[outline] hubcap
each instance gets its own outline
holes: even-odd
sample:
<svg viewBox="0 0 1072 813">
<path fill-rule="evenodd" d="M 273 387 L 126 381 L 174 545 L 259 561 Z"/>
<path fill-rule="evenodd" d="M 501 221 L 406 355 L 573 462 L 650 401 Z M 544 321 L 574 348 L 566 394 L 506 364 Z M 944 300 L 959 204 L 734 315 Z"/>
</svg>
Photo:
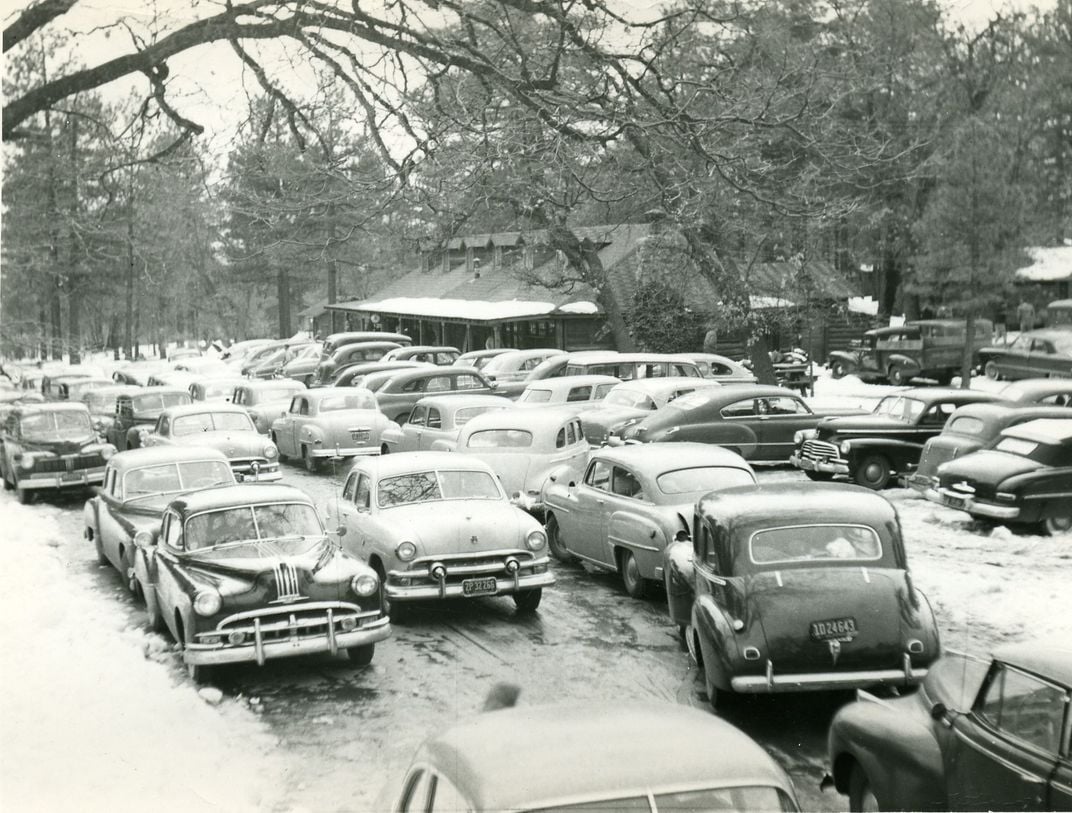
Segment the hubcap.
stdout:
<svg viewBox="0 0 1072 813">
<path fill-rule="evenodd" d="M 625 570 L 625 579 L 627 584 L 632 588 L 638 583 L 640 576 L 638 566 L 634 557 L 630 555 L 627 559 Z"/>
<path fill-rule="evenodd" d="M 882 469 L 880 465 L 875 463 L 872 463 L 865 468 L 865 475 L 869 481 L 876 482 L 882 477 Z"/>
</svg>

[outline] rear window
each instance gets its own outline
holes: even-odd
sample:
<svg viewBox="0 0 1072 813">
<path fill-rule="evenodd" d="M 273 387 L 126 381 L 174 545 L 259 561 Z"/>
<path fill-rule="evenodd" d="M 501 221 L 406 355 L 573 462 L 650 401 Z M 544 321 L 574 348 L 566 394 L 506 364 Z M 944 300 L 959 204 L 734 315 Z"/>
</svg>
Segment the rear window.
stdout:
<svg viewBox="0 0 1072 813">
<path fill-rule="evenodd" d="M 320 413 L 350 409 L 371 410 L 378 408 L 375 397 L 370 393 L 325 397 L 320 401 L 319 408 Z"/>
<path fill-rule="evenodd" d="M 673 401 L 672 406 L 675 408 L 687 411 L 704 405 L 709 402 L 712 396 L 708 388 L 703 390 L 697 390 L 677 398 Z"/>
<path fill-rule="evenodd" d="M 484 430 L 473 433 L 469 438 L 467 444 L 468 448 L 526 448 L 532 445 L 533 438 L 532 433 L 525 430 L 507 429 L 496 429 L 492 430 Z"/>
<path fill-rule="evenodd" d="M 669 495 L 711 491 L 741 485 L 750 485 L 756 483 L 753 475 L 748 471 L 740 468 L 711 466 L 687 468 L 666 472 L 656 478 L 657 485 L 664 494 Z"/>
<path fill-rule="evenodd" d="M 552 396 L 552 390 L 527 388 L 519 398 L 519 402 L 534 403 L 545 403 L 550 401 Z"/>
<path fill-rule="evenodd" d="M 947 428 L 949 432 L 967 435 L 977 435 L 981 433 L 984 427 L 984 422 L 978 418 L 970 417 L 954 417 L 950 422 Z"/>
<path fill-rule="evenodd" d="M 1013 437 L 1006 437 L 999 440 L 995 447 L 996 450 L 1022 456 L 1028 457 L 1038 448 L 1038 444 L 1035 442 Z"/>
<path fill-rule="evenodd" d="M 882 558 L 882 545 L 874 529 L 864 526 L 828 525 L 811 525 L 787 527 L 758 531 L 753 534 L 749 543 L 751 560 L 757 564 L 775 564 L 809 562 L 875 561 Z"/>
<path fill-rule="evenodd" d="M 456 426 L 460 427 L 476 416 L 486 412 L 504 408 L 496 405 L 497 406 L 481 406 L 464 408 L 458 409 L 455 413 L 455 417 L 454 421 Z"/>
</svg>

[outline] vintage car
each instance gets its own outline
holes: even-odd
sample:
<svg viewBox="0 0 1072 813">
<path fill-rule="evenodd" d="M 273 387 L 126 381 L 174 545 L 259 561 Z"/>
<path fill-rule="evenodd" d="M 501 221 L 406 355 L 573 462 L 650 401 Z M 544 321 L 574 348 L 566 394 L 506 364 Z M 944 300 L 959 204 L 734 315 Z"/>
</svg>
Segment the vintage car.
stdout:
<svg viewBox="0 0 1072 813">
<path fill-rule="evenodd" d="M 495 348 L 493 349 L 486 349 L 469 351 L 461 354 L 453 363 L 457 366 L 471 367 L 480 370 L 495 357 L 511 351 L 511 348 Z"/>
<path fill-rule="evenodd" d="M 368 390 L 352 388 L 318 388 L 296 393 L 287 411 L 271 424 L 271 437 L 279 449 L 281 459 L 300 460 L 308 471 L 315 472 L 324 459 L 380 454 L 385 445 L 384 434 L 389 429 L 397 430 L 397 425 L 388 419 L 378 408 L 375 395 Z"/>
<path fill-rule="evenodd" d="M 1069 738 L 1072 697 L 1072 648 L 1067 641 L 1049 640 L 1007 645 L 996 650 L 989 661 L 959 653 L 946 653 L 930 670 L 919 691 L 908 696 L 881 699 L 862 691 L 858 700 L 843 707 L 834 715 L 828 734 L 828 752 L 832 776 L 823 781 L 847 796 L 852 811 L 883 810 L 948 811 L 965 810 L 1072 810 L 1072 755 Z"/>
<path fill-rule="evenodd" d="M 480 368 L 487 378 L 500 384 L 514 383 L 526 380 L 531 372 L 548 359 L 566 355 L 565 351 L 552 348 L 534 348 L 522 350 L 513 350 L 500 354 Z"/>
<path fill-rule="evenodd" d="M 1048 378 L 1038 378 L 1034 379 L 1022 379 L 1004 386 L 997 394 L 1001 399 L 1026 405 L 1031 404 L 1072 407 L 1072 379 Z"/>
<path fill-rule="evenodd" d="M 221 401 L 230 402 L 235 388 L 248 384 L 250 380 L 246 378 L 236 377 L 222 377 L 218 378 L 198 378 L 189 385 L 192 402 L 210 402 Z"/>
<path fill-rule="evenodd" d="M 687 353 L 683 354 L 696 364 L 703 377 L 715 380 L 722 384 L 733 383 L 757 384 L 757 377 L 742 364 L 725 356 L 709 353 Z"/>
<path fill-rule="evenodd" d="M 185 358 L 171 364 L 172 369 L 178 372 L 188 373 L 199 379 L 234 377 L 235 373 L 234 369 L 224 361 L 214 357 L 196 357 L 192 358 Z"/>
<path fill-rule="evenodd" d="M 865 333 L 860 347 L 845 351 L 836 351 L 829 354 L 828 365 L 834 378 L 839 378 L 847 374 L 853 374 L 865 381 L 886 381 L 896 386 L 907 385 L 912 377 L 932 378 L 942 385 L 948 385 L 954 375 L 960 374 L 967 337 L 966 322 L 960 320 L 930 319 L 908 322 L 901 326 L 874 329 Z M 993 327 L 992 322 L 984 319 L 975 319 L 973 329 L 973 357 L 981 357 L 981 349 L 991 342 Z"/>
<path fill-rule="evenodd" d="M 90 412 L 92 421 L 95 429 L 102 440 L 107 440 L 108 429 L 115 423 L 117 412 L 117 403 L 120 396 L 141 392 L 143 388 L 132 385 L 120 385 L 112 381 L 109 386 L 91 389 L 83 393 L 78 400 L 85 403 Z"/>
<path fill-rule="evenodd" d="M 84 404 L 71 402 L 18 404 L 9 410 L 2 429 L 0 449 L 0 475 L 7 490 L 15 489 L 20 503 L 29 504 L 41 490 L 60 491 L 86 488 L 102 481 L 106 460 L 116 452 L 114 445 L 100 441 L 91 421 L 90 413 Z"/>
<path fill-rule="evenodd" d="M 299 381 L 308 387 L 313 385 L 322 349 L 322 343 L 315 342 L 301 348 L 290 360 L 285 361 L 279 371 L 278 376 Z"/>
<path fill-rule="evenodd" d="M 612 376 L 596 375 L 582 375 L 539 380 L 527 384 L 517 399 L 516 405 L 522 407 L 540 407 L 569 405 L 580 410 L 589 410 L 601 406 L 603 400 L 613 387 L 620 383 L 620 379 Z"/>
<path fill-rule="evenodd" d="M 341 370 L 355 364 L 392 360 L 385 357 L 392 350 L 405 348 L 400 343 L 387 341 L 369 341 L 344 344 L 331 355 L 325 358 L 322 354 L 318 360 L 314 379 L 314 386 L 329 386 Z"/>
<path fill-rule="evenodd" d="M 176 347 L 167 351 L 166 357 L 168 362 L 178 361 L 184 359 L 198 358 L 202 357 L 202 353 L 198 348 Z"/>
<path fill-rule="evenodd" d="M 458 724 L 422 743 L 398 786 L 385 790 L 377 809 L 409 813 L 413 811 L 593 811 L 797 811 L 799 807 L 793 787 L 786 773 L 762 747 L 733 725 L 703 711 L 671 703 L 618 702 L 499 708 Z M 521 731 L 527 747 L 524 759 L 519 759 L 515 750 L 503 745 L 516 739 Z"/>
<path fill-rule="evenodd" d="M 209 447 L 135 448 L 109 458 L 99 493 L 86 502 L 83 509 L 84 537 L 95 546 L 98 564 L 114 566 L 131 591 L 137 587 L 133 572 L 136 535 L 140 533 L 151 534 L 159 526 L 161 515 L 169 503 L 179 495 L 201 489 L 236 484 L 227 458 L 222 453 Z"/>
<path fill-rule="evenodd" d="M 149 377 L 156 373 L 165 371 L 171 368 L 166 362 L 158 361 L 141 360 L 127 363 L 113 372 L 112 377 L 115 382 L 123 385 L 140 386 L 148 385 Z"/>
<path fill-rule="evenodd" d="M 382 361 L 413 361 L 433 364 L 439 366 L 452 366 L 460 355 L 460 351 L 455 347 L 443 346 L 421 346 L 410 346 L 391 349 L 383 355 Z"/>
<path fill-rule="evenodd" d="M 272 423 L 287 411 L 295 395 L 306 390 L 305 385 L 298 381 L 288 379 L 256 380 L 247 379 L 233 389 L 231 403 L 245 409 L 259 432 L 266 435 L 270 432 Z"/>
<path fill-rule="evenodd" d="M 74 379 L 64 379 L 56 381 L 54 388 L 58 400 L 83 401 L 84 394 L 94 390 L 112 386 L 116 383 L 111 378 L 97 377 L 87 377 Z"/>
<path fill-rule="evenodd" d="M 368 387 L 376 392 L 381 411 L 397 423 L 403 423 L 408 417 L 413 407 L 419 399 L 428 395 L 461 394 L 499 394 L 495 385 L 474 368 L 452 367 L 425 367 L 399 371 L 390 375 L 381 385 Z"/>
<path fill-rule="evenodd" d="M 430 450 L 435 442 L 441 440 L 456 442 L 462 426 L 471 419 L 488 411 L 511 408 L 515 405 L 510 399 L 487 395 L 447 395 L 424 397 L 417 402 L 405 423 L 388 427 L 383 433 L 384 453 Z"/>
<path fill-rule="evenodd" d="M 247 369 L 246 376 L 257 379 L 267 379 L 285 376 L 284 370 L 289 365 L 302 359 L 316 365 L 319 361 L 321 342 L 306 339 L 305 341 L 293 341 L 262 358 Z"/>
<path fill-rule="evenodd" d="M 240 362 L 229 362 L 233 372 L 237 366 L 239 373 L 243 376 L 249 376 L 254 369 L 271 357 L 282 357 L 292 341 L 288 339 L 284 340 L 273 340 L 252 350 L 244 356 Z M 295 340 L 298 345 L 305 345 L 312 343 L 311 339 L 300 338 Z"/>
<path fill-rule="evenodd" d="M 743 486 L 714 492 L 698 500 L 689 541 L 674 542 L 666 547 L 664 570 L 670 617 L 683 630 L 690 653 L 702 669 L 712 706 L 726 693 L 769 693 L 885 686 L 905 688 L 917 685 L 940 653 L 939 630 L 927 598 L 912 585 L 897 514 L 887 499 L 861 487 L 843 484 L 781 483 L 764 486 Z"/>
<path fill-rule="evenodd" d="M 499 410 L 485 413 L 472 419 L 463 426 L 456 443 L 441 440 L 433 444 L 433 450 L 446 450 L 477 457 L 490 465 L 506 490 L 519 505 L 527 510 L 539 512 L 544 486 L 553 474 L 566 481 L 579 479 L 586 465 L 589 449 L 576 409 L 569 405 L 536 410 Z"/>
<path fill-rule="evenodd" d="M 261 666 L 269 659 L 317 653 L 346 651 L 353 666 L 367 666 L 373 658 L 376 643 L 390 636 L 390 623 L 385 613 L 380 580 L 365 563 L 346 554 L 334 539 L 328 537 L 310 498 L 297 488 L 278 485 L 237 485 L 189 493 L 170 502 L 154 535 L 136 535 L 135 574 L 137 589 L 144 597 L 150 627 L 159 630 L 166 628 L 182 648 L 183 659 L 194 681 L 207 679 L 209 670 L 216 665 L 255 662 Z"/>
<path fill-rule="evenodd" d="M 906 390 L 885 396 L 869 415 L 823 419 L 813 430 L 803 430 L 794 437 L 795 451 L 789 461 L 813 480 L 827 480 L 845 475 L 859 485 L 878 490 L 887 487 L 896 476 L 908 477 L 916 468 L 927 440 L 937 436 L 955 411 L 963 405 L 995 401 L 997 395 L 974 390 L 927 387 Z"/>
<path fill-rule="evenodd" d="M 67 385 L 78 381 L 94 379 L 93 375 L 89 373 L 76 371 L 63 371 L 55 373 L 47 374 L 41 380 L 40 393 L 49 401 L 67 400 Z"/>
<path fill-rule="evenodd" d="M 979 362 L 986 376 L 994 380 L 1048 377 L 1059 378 L 1072 378 L 1072 325 L 1028 331 L 1020 334 L 1012 343 L 1002 346 L 990 346 L 979 350 Z"/>
<path fill-rule="evenodd" d="M 1047 534 L 1063 534 L 1072 531 L 1072 419 L 1052 419 L 1039 419 L 1007 428 L 991 446 L 944 464 L 938 468 L 939 483 L 936 498 L 944 505 L 981 517 L 1021 525 L 1036 525 Z"/>
<path fill-rule="evenodd" d="M 106 439 L 120 451 L 140 446 L 142 432 L 155 425 L 161 413 L 168 407 L 192 403 L 189 391 L 184 388 L 173 388 L 155 387 L 151 389 L 140 389 L 127 394 L 120 394 L 116 397 L 115 408 L 115 418 L 111 426 L 106 428 Z"/>
<path fill-rule="evenodd" d="M 996 439 L 1005 428 L 1041 418 L 1053 418 L 1072 417 L 1072 408 L 1027 403 L 1008 403 L 1000 402 L 969 404 L 955 411 L 938 436 L 930 438 L 925 444 L 917 468 L 907 479 L 907 485 L 932 501 L 941 502 L 936 490 L 939 484 L 937 470 L 940 465 L 983 448 Z"/>
<path fill-rule="evenodd" d="M 435 366 L 430 364 L 407 361 L 384 362 L 377 361 L 375 362 L 363 362 L 351 365 L 338 371 L 331 386 L 341 387 L 352 386 L 362 386 L 361 380 L 366 376 L 376 373 L 397 371 L 422 367 Z"/>
<path fill-rule="evenodd" d="M 519 612 L 534 612 L 541 601 L 543 588 L 553 584 L 544 530 L 534 518 L 510 504 L 491 467 L 479 460 L 449 453 L 416 452 L 358 459 L 347 476 L 338 508 L 345 549 L 367 560 L 385 584 L 385 593 L 396 613 L 399 604 L 408 600 L 511 595 Z"/>
<path fill-rule="evenodd" d="M 603 447 L 592 454 L 583 478 L 577 481 L 554 475 L 544 487 L 542 497 L 547 537 L 552 554 L 562 561 L 579 558 L 599 568 L 619 572 L 626 593 L 635 598 L 643 597 L 650 581 L 663 581 L 663 552 L 666 546 L 682 536 L 687 537 L 695 502 L 708 492 L 757 482 L 753 470 L 740 456 L 721 448 L 699 443 L 655 444 Z"/>
<path fill-rule="evenodd" d="M 321 351 L 321 361 L 329 358 L 341 347 L 347 344 L 370 342 L 392 342 L 402 345 L 412 345 L 411 337 L 401 333 L 370 331 L 355 331 L 351 332 L 342 332 L 331 334 L 324 339 Z"/>
<path fill-rule="evenodd" d="M 158 387 L 182 389 L 188 391 L 190 386 L 198 377 L 194 374 L 189 372 L 174 370 L 174 369 L 152 373 L 148 378 L 147 387 Z"/>
<path fill-rule="evenodd" d="M 663 377 L 639 379 L 622 382 L 611 389 L 600 406 L 583 412 L 581 420 L 585 435 L 591 445 L 600 445 L 606 442 L 611 434 L 619 434 L 627 426 L 637 422 L 681 396 L 702 389 L 722 386 L 715 380 L 690 377 Z"/>
<path fill-rule="evenodd" d="M 245 358 L 254 352 L 276 342 L 272 339 L 261 338 L 263 339 L 251 339 L 239 341 L 232 344 L 222 350 L 219 355 L 220 359 L 232 364 L 236 363 Z"/>
<path fill-rule="evenodd" d="M 170 407 L 162 412 L 152 430 L 142 429 L 141 446 L 210 446 L 218 449 L 226 455 L 236 476 L 243 480 L 266 482 L 280 479 L 282 475 L 279 468 L 279 452 L 274 442 L 260 434 L 243 408 L 232 404 L 218 403 L 200 403 Z"/>
<path fill-rule="evenodd" d="M 621 439 L 643 442 L 666 441 L 694 441 L 722 445 L 752 461 L 787 462 L 794 449 L 794 437 L 800 430 L 813 429 L 823 417 L 862 414 L 862 409 L 830 409 L 814 412 L 797 392 L 773 386 L 740 384 L 728 387 L 705 388 L 681 397 L 623 430 Z"/>
</svg>

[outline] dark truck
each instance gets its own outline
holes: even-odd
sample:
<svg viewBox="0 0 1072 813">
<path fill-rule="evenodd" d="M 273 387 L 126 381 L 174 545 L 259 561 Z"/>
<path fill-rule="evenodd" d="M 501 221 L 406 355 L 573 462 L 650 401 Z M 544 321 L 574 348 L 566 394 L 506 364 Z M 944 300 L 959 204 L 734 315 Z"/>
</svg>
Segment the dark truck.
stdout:
<svg viewBox="0 0 1072 813">
<path fill-rule="evenodd" d="M 853 374 L 865 381 L 886 381 L 895 386 L 907 385 L 911 379 L 919 377 L 933 379 L 945 387 L 960 370 L 967 337 L 966 322 L 961 320 L 932 319 L 908 322 L 901 326 L 874 329 L 866 332 L 858 346 L 844 351 L 832 351 L 827 362 L 834 379 Z M 979 350 L 992 342 L 993 325 L 989 320 L 975 319 L 972 340 L 973 357 L 977 356 Z"/>
</svg>

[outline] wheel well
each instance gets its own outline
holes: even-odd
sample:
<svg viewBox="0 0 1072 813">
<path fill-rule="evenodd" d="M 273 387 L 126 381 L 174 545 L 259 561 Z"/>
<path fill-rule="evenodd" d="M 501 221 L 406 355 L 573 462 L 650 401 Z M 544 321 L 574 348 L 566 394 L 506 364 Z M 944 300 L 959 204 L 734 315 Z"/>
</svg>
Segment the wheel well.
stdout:
<svg viewBox="0 0 1072 813">
<path fill-rule="evenodd" d="M 841 794 L 847 794 L 849 790 L 850 779 L 854 768 L 858 763 L 854 756 L 848 753 L 842 753 L 837 756 L 833 763 L 833 776 L 835 787 Z"/>
<path fill-rule="evenodd" d="M 691 631 L 693 647 L 697 663 L 700 668 L 704 668 L 704 659 L 698 631 L 694 627 Z"/>
<path fill-rule="evenodd" d="M 184 626 L 180 612 L 176 609 L 174 613 L 176 636 L 177 643 L 185 643 L 185 633 Z"/>
<path fill-rule="evenodd" d="M 369 558 L 369 565 L 376 571 L 382 582 L 384 581 L 386 575 L 386 571 L 382 562 L 378 555 L 373 554 Z"/>
</svg>

